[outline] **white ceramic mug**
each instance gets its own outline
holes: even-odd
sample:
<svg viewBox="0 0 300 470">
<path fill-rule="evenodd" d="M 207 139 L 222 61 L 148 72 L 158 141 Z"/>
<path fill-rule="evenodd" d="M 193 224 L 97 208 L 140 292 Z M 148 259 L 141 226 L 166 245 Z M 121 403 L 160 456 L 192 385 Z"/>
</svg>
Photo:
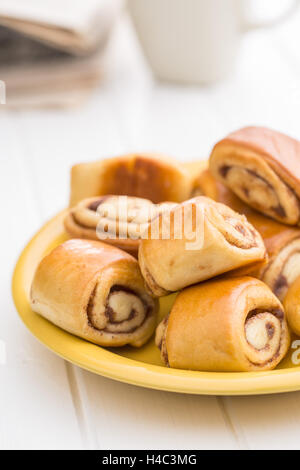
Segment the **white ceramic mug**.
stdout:
<svg viewBox="0 0 300 470">
<path fill-rule="evenodd" d="M 147 59 L 155 75 L 159 78 L 164 80 L 199 84 L 217 81 L 227 75 L 232 69 L 239 45 L 242 32 L 255 28 L 270 25 L 270 23 L 248 24 L 244 18 L 248 0 L 128 0 L 129 9 L 140 41 Z M 286 18 L 292 14 L 300 3 L 298 0 L 294 1 L 286 13 L 280 19 Z"/>
</svg>

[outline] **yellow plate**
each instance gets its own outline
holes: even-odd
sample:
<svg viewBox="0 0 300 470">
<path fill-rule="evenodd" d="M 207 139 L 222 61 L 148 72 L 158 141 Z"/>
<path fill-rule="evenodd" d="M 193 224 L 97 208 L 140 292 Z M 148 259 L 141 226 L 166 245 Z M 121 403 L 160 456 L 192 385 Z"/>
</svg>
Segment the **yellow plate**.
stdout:
<svg viewBox="0 0 300 470">
<path fill-rule="evenodd" d="M 269 372 L 241 373 L 214 373 L 187 371 L 165 368 L 161 363 L 159 353 L 152 340 L 140 350 L 128 347 L 108 350 L 95 345 L 74 336 L 55 326 L 31 310 L 28 299 L 31 281 L 37 264 L 42 257 L 57 245 L 67 239 L 63 229 L 63 219 L 66 212 L 62 212 L 45 225 L 36 235 L 24 250 L 19 259 L 15 269 L 12 286 L 14 302 L 21 318 L 27 327 L 43 344 L 65 359 L 87 370 L 116 380 L 150 388 L 185 393 L 223 395 L 244 395 L 274 393 L 300 390 L 300 367 L 292 364 L 292 355 L 296 356 L 298 351 L 291 349 L 288 355 L 276 370 Z M 161 299 L 161 317 L 167 313 L 174 300 L 174 295 Z"/>
</svg>

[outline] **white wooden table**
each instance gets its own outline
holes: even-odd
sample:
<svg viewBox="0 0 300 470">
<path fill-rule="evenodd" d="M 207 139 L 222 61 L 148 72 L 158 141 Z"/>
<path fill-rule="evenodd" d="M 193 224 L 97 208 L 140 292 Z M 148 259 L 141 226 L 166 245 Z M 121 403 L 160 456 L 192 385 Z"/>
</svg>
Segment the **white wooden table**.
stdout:
<svg viewBox="0 0 300 470">
<path fill-rule="evenodd" d="M 259 124 L 273 127 L 300 137 L 300 75 L 299 28 L 300 16 L 277 29 L 250 33 L 244 40 L 237 69 L 229 81 L 214 87 L 199 89 L 159 84 L 153 80 L 145 64 L 127 18 L 120 22 L 110 43 L 110 57 L 107 75 L 98 91 L 84 107 L 66 111 L 32 111 L 14 112 L 2 109 L 0 115 L 1 260 L 0 271 L 1 312 L 0 317 L 0 340 L 6 344 L 7 361 L 0 365 L 0 448 L 30 448 L 159 449 L 299 449 L 300 415 L 300 392 L 274 396 L 225 398 L 190 396 L 148 390 L 112 381 L 79 369 L 59 358 L 38 343 L 25 328 L 17 316 L 10 294 L 10 285 L 13 266 L 21 249 L 41 224 L 67 204 L 69 168 L 74 163 L 137 150 L 165 152 L 182 160 L 205 158 L 214 142 L 229 131 L 247 124 Z"/>
</svg>

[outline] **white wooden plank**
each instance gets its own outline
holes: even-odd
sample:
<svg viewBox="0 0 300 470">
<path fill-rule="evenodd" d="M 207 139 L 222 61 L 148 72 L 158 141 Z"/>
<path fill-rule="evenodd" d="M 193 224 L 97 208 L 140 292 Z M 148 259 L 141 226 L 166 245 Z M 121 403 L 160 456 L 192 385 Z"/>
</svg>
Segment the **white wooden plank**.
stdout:
<svg viewBox="0 0 300 470">
<path fill-rule="evenodd" d="M 249 449 L 256 450 L 299 450 L 300 409 L 300 392 L 287 394 L 263 396 L 259 397 L 243 397 L 227 398 L 223 399 L 226 407 L 237 433 L 246 444 Z"/>
<path fill-rule="evenodd" d="M 186 395 L 149 390 L 120 383 L 83 371 L 86 381 L 88 401 L 92 409 L 93 425 L 97 432 L 98 441 L 102 449 L 173 449 L 235 449 L 239 447 L 230 425 L 215 397 L 206 397 Z"/>
<path fill-rule="evenodd" d="M 32 196 L 31 185 L 35 183 L 28 179 L 27 169 L 21 158 L 22 152 L 17 137 L 12 128 L 13 124 L 6 114 L 0 115 L 1 138 L 0 174 L 1 210 L 2 217 L 1 244 L 0 293 L 2 304 L 0 319 L 0 340 L 6 343 L 7 363 L 0 365 L 1 386 L 0 391 L 0 448 L 27 449 L 82 448 L 82 439 L 70 391 L 64 361 L 56 357 L 37 342 L 24 327 L 18 317 L 11 298 L 10 289 L 12 266 L 19 252 L 29 237 L 40 224 L 36 202 Z"/>
</svg>

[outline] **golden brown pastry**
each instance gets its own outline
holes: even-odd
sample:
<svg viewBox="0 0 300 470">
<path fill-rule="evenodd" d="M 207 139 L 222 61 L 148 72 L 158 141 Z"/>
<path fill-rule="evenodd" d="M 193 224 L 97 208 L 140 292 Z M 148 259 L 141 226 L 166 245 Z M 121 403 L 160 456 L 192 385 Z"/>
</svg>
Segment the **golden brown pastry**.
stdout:
<svg viewBox="0 0 300 470">
<path fill-rule="evenodd" d="M 251 271 L 251 275 L 259 278 L 265 282 L 279 298 L 282 302 L 290 285 L 300 276 L 300 228 L 287 226 L 264 216 L 248 206 L 225 186 L 214 178 L 208 169 L 202 172 L 198 179 L 198 193 L 203 194 L 229 206 L 233 209 L 245 215 L 249 221 L 261 235 L 266 246 L 269 258 L 268 263 L 258 269 Z"/>
<path fill-rule="evenodd" d="M 227 186 L 246 203 L 263 214 L 283 223 L 291 225 L 300 225 L 300 142 L 278 132 L 269 129 L 256 127 L 248 127 L 231 134 L 216 144 L 210 157 L 210 169 L 213 175 Z"/>
<path fill-rule="evenodd" d="M 140 198 L 123 196 L 104 196 L 85 199 L 69 210 L 64 222 L 66 230 L 72 237 L 99 240 L 103 241 L 126 251 L 137 258 L 138 249 L 141 235 L 145 230 L 151 220 L 165 209 L 173 207 L 176 203 L 170 203 L 154 204 L 149 200 Z"/>
<path fill-rule="evenodd" d="M 265 259 L 266 251 L 262 238 L 245 217 L 235 212 L 228 207 L 205 197 L 198 197 L 177 205 L 168 213 L 163 213 L 151 222 L 147 231 L 148 238 L 144 237 L 141 241 L 139 251 L 139 261 L 141 269 L 149 290 L 156 296 L 161 296 L 181 289 L 185 287 L 246 265 L 255 264 Z"/>
<path fill-rule="evenodd" d="M 287 320 L 291 329 L 296 335 L 300 336 L 300 275 L 292 285 L 289 289 L 283 303 L 285 309 Z"/>
<path fill-rule="evenodd" d="M 131 154 L 95 162 L 78 164 L 73 167 L 71 173 L 71 186 L 70 207 L 74 206 L 83 199 L 93 197 L 111 194 L 116 195 L 124 195 L 138 197 L 148 199 L 155 203 L 167 201 L 182 202 L 190 197 L 193 189 L 195 177 L 202 166 L 201 162 L 190 164 L 181 164 L 170 159 L 164 156 L 153 154 Z"/>
<path fill-rule="evenodd" d="M 74 239 L 66 242 L 56 248 L 40 262 L 35 274 L 31 290 L 31 303 L 32 309 L 56 325 L 75 335 L 102 346 L 122 346 L 128 344 L 138 347 L 142 346 L 150 337 L 155 329 L 157 312 L 157 302 L 146 292 L 137 261 L 130 255 L 112 246 L 96 241 Z"/>
<path fill-rule="evenodd" d="M 170 314 L 157 328 L 156 343 L 161 351 L 161 356 L 164 364 L 174 368 L 204 371 L 261 371 L 274 369 L 287 353 L 290 342 L 290 337 L 283 308 L 280 302 L 267 286 L 259 280 L 249 277 L 213 280 L 183 290 L 177 297 Z"/>
</svg>

